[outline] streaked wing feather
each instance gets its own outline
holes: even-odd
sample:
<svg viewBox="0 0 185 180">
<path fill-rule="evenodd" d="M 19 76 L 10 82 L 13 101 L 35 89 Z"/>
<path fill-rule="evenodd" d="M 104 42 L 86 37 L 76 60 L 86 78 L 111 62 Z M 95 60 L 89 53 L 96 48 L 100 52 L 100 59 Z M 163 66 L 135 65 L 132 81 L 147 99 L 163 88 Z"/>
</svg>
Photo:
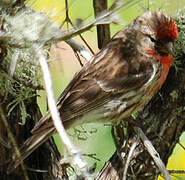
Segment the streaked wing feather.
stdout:
<svg viewBox="0 0 185 180">
<path fill-rule="evenodd" d="M 34 127 L 31 132 L 34 134 L 34 133 L 38 133 L 39 130 L 43 128 L 44 129 L 48 127 L 48 128 L 53 126 L 53 124 L 51 120 L 50 119 L 50 111 L 47 111 L 45 114 Z M 74 85 L 79 80 L 81 75 L 81 70 L 78 74 L 77 72 L 74 77 L 67 86 L 64 90 L 59 97 L 57 102 L 57 106 L 62 106 L 63 102 L 67 96 L 67 95 L 70 91 L 71 89 Z"/>
<path fill-rule="evenodd" d="M 85 65 L 80 72 L 75 75 L 73 79 L 66 88 L 61 95 L 57 104 L 61 114 L 64 123 L 71 120 L 76 118 L 105 104 L 113 98 L 116 94 L 121 93 L 122 94 L 134 89 L 139 88 L 145 84 L 149 79 L 153 71 L 152 65 L 150 61 L 146 61 L 145 57 L 137 57 L 140 59 L 133 61 L 133 58 L 136 58 L 135 54 L 127 56 L 124 53 L 124 49 L 125 43 L 119 39 L 115 39 L 103 49 L 98 53 L 92 62 Z M 49 126 L 52 126 L 52 122 L 46 118 L 43 118 L 40 123 L 34 127 L 33 133 L 37 131 L 45 122 L 49 123 Z M 139 64 L 132 64 L 136 62 Z M 104 54 L 104 56 L 101 55 Z"/>
<path fill-rule="evenodd" d="M 120 91 L 114 91 L 114 90 L 107 92 L 104 91 L 96 81 L 96 85 L 99 90 L 98 92 L 94 91 L 96 92 L 96 97 L 95 95 L 92 91 L 90 92 L 89 93 L 88 89 L 80 91 L 77 91 L 66 99 L 63 104 L 62 109 L 61 116 L 63 117 L 64 123 L 67 121 L 71 120 L 69 119 L 74 119 L 86 113 L 99 108 L 99 107 L 104 105 L 110 101 L 115 97 L 121 93 Z M 130 80 L 134 82 L 137 80 L 140 81 L 140 78 L 144 78 L 143 77 L 147 76 L 143 74 L 138 77 L 137 78 L 134 74 L 134 77 L 130 77 Z M 127 89 L 126 91 L 125 89 L 125 93 L 129 91 L 129 89 Z M 129 83 L 127 78 L 127 82 L 125 83 Z M 91 97 L 91 92 L 92 92 L 92 96 Z M 68 100 L 69 97 L 69 102 Z"/>
</svg>

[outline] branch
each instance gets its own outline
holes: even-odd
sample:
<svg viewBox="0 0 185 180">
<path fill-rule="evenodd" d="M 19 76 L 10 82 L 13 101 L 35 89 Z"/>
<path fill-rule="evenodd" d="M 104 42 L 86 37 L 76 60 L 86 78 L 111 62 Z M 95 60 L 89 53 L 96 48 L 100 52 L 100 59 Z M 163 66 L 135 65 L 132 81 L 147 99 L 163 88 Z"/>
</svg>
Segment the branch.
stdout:
<svg viewBox="0 0 185 180">
<path fill-rule="evenodd" d="M 97 34 L 98 44 L 98 48 L 100 49 L 107 44 L 107 43 L 110 39 L 111 35 L 110 37 L 110 27 L 108 23 L 107 25 L 99 26 L 95 27 L 97 28 Z M 96 17 L 101 13 L 107 10 L 108 6 L 108 4 L 107 0 L 93 0 L 93 5 L 95 17 Z"/>
<path fill-rule="evenodd" d="M 68 23 L 70 23 L 74 29 L 76 29 L 71 20 L 69 16 L 69 9 L 68 4 L 68 0 L 65 0 L 65 4 L 66 8 L 65 6 L 66 12 L 66 17 L 62 24 L 61 24 L 60 28 L 63 26 L 66 21 L 67 24 L 67 29 L 68 27 Z M 85 44 L 91 52 L 93 55 L 94 53 L 92 49 L 88 44 L 81 34 L 79 34 L 80 37 Z"/>
<path fill-rule="evenodd" d="M 68 39 L 67 41 L 66 39 L 66 43 L 71 46 L 74 51 L 78 51 L 83 58 L 84 58 L 88 61 L 90 61 L 92 58 L 91 54 L 86 50 L 84 46 L 81 45 L 72 39 Z"/>
<path fill-rule="evenodd" d="M 147 138 L 151 140 L 152 145 L 147 143 L 145 146 L 145 148 L 147 144 L 147 151 L 142 144 L 137 146 L 134 153 L 133 158 L 129 164 L 129 168 L 127 172 L 127 180 L 131 180 L 135 179 L 140 180 L 147 180 L 156 179 L 159 174 L 159 166 L 161 171 L 166 177 L 164 178 L 169 178 L 169 172 L 165 170 L 164 165 L 166 165 L 176 145 L 179 141 L 180 137 L 185 130 L 185 111 L 184 107 L 185 97 L 185 54 L 184 52 L 185 42 L 184 9 L 181 13 L 180 10 L 176 19 L 178 27 L 178 38 L 175 44 L 175 53 L 174 62 L 171 68 L 165 83 L 160 90 L 152 99 L 144 109 L 138 114 L 137 118 L 131 121 L 130 118 L 124 120 L 127 130 L 126 136 L 123 142 L 123 138 L 117 138 L 119 142 L 116 142 L 117 150 L 114 154 L 105 165 L 100 172 L 96 179 L 97 180 L 109 180 L 113 179 L 118 180 L 123 177 L 123 170 L 125 166 L 126 160 L 130 151 L 131 146 L 136 140 L 138 136 L 133 130 L 133 125 L 135 126 L 142 127 L 143 132 L 146 134 Z M 121 128 L 123 133 L 125 130 L 121 124 L 116 128 L 119 133 Z M 121 158 L 117 155 L 120 151 L 126 155 Z M 150 148 L 153 155 L 152 159 L 148 152 Z M 143 137 L 143 141 L 147 142 L 146 137 Z M 157 158 L 155 163 L 153 162 L 153 158 Z M 162 162 L 157 160 L 160 159 L 161 158 Z M 156 150 L 154 151 L 153 145 Z M 160 154 L 160 158 L 159 158 L 158 153 Z"/>
<path fill-rule="evenodd" d="M 139 142 L 137 141 L 135 141 L 131 146 L 128 156 L 126 162 L 123 174 L 123 180 L 126 180 L 128 167 L 129 167 L 129 164 L 131 160 L 134 153 L 134 151 Z"/>
<path fill-rule="evenodd" d="M 73 160 L 73 165 L 77 166 L 80 171 L 81 171 L 83 176 L 85 177 L 89 177 L 89 174 L 86 167 L 87 164 L 86 163 L 82 158 L 81 152 L 73 145 L 68 136 L 62 123 L 62 121 L 59 115 L 59 113 L 56 104 L 53 91 L 51 77 L 47 62 L 42 52 L 41 47 L 35 44 L 33 47 L 36 57 L 39 59 L 40 65 L 43 72 L 44 79 L 45 83 L 47 96 L 48 100 L 48 103 L 50 111 L 53 121 L 55 127 L 60 136 L 61 140 L 71 155 Z"/>
<path fill-rule="evenodd" d="M 17 156 L 17 157 L 21 159 L 21 155 L 20 154 L 19 149 L 15 140 L 14 136 L 11 131 L 5 115 L 4 116 L 4 112 L 2 106 L 0 106 L 0 114 L 2 121 L 3 122 L 5 127 L 7 131 L 8 136 L 12 144 L 14 149 Z M 23 171 L 23 174 L 25 178 L 25 180 L 29 180 L 27 172 L 25 167 L 23 161 L 21 163 L 21 167 Z"/>
<path fill-rule="evenodd" d="M 168 170 L 170 174 L 185 174 L 185 170 Z"/>
<path fill-rule="evenodd" d="M 120 10 L 122 10 L 123 11 L 136 4 L 140 1 L 138 0 L 129 0 L 123 3 L 119 0 L 116 0 L 114 4 L 108 10 L 103 12 L 93 20 L 89 23 L 81 27 L 79 27 L 79 29 L 70 29 L 65 32 L 62 31 L 56 35 L 51 38 L 49 38 L 48 37 L 47 42 L 51 42 L 56 43 L 61 41 L 66 40 L 72 37 L 82 33 L 90 29 L 94 26 L 100 25 L 104 25 L 114 23 L 118 23 L 118 19 L 114 14 Z"/>
<path fill-rule="evenodd" d="M 171 178 L 168 171 L 166 169 L 164 164 L 161 159 L 159 154 L 155 149 L 151 142 L 149 140 L 145 135 L 141 129 L 137 127 L 134 128 L 134 129 L 139 137 L 140 137 L 143 143 L 143 144 L 146 148 L 149 153 L 152 157 L 153 159 L 160 171 L 163 175 L 166 180 L 171 180 Z"/>
</svg>

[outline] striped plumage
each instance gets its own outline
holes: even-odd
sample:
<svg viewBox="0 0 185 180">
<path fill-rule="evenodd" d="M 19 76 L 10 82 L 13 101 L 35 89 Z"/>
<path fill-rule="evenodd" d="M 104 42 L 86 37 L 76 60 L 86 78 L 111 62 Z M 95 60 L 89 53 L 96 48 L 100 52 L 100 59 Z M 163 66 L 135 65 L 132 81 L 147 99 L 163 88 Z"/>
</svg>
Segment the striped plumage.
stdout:
<svg viewBox="0 0 185 180">
<path fill-rule="evenodd" d="M 173 59 L 172 56 L 171 51 L 173 47 L 173 42 L 177 37 L 177 28 L 173 20 L 160 12 L 147 12 L 137 18 L 130 24 L 121 31 L 117 33 L 105 47 L 96 55 L 92 61 L 87 63 L 74 77 L 58 99 L 58 108 L 62 118 L 65 127 L 70 128 L 83 123 L 92 121 L 103 122 L 109 121 L 115 123 L 128 117 L 133 113 L 139 111 L 149 102 L 153 95 L 157 92 L 164 82 L 168 73 L 171 64 Z M 50 116 L 48 112 L 36 125 L 32 131 L 33 136 L 26 141 L 20 149 L 23 160 L 50 136 L 56 132 Z M 15 168 L 20 162 L 20 160 L 14 157 L 14 162 L 10 168 Z"/>
</svg>

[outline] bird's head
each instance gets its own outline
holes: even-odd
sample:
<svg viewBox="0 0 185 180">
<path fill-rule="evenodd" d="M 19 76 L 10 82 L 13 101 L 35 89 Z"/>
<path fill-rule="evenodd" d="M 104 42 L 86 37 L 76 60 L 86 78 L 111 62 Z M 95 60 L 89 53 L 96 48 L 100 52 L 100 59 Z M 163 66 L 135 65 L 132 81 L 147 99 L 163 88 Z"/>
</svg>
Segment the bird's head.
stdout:
<svg viewBox="0 0 185 180">
<path fill-rule="evenodd" d="M 136 18 L 133 24 L 132 25 L 134 29 L 135 29 L 137 33 L 136 35 L 139 40 L 143 39 L 144 40 L 139 42 L 141 42 L 148 46 L 149 49 L 154 50 L 155 53 L 160 56 L 169 56 L 173 55 L 173 42 L 176 40 L 178 32 L 176 24 L 172 18 L 167 16 L 160 12 L 155 12 L 149 11 Z M 140 31 L 137 30 L 140 29 Z"/>
</svg>

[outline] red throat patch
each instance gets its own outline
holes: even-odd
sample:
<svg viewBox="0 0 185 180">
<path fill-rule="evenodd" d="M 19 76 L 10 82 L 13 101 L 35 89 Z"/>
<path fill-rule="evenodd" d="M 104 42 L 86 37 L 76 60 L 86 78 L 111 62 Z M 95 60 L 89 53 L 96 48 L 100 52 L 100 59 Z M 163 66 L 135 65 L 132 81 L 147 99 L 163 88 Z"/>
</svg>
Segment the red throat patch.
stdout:
<svg viewBox="0 0 185 180">
<path fill-rule="evenodd" d="M 147 54 L 148 54 L 152 56 L 156 59 L 160 61 L 163 66 L 163 68 L 161 77 L 160 81 L 161 79 L 161 84 L 163 84 L 166 79 L 167 76 L 172 62 L 173 61 L 173 57 L 171 55 L 165 56 L 161 56 L 157 55 L 155 51 L 151 49 L 147 48 L 146 50 Z"/>
</svg>

